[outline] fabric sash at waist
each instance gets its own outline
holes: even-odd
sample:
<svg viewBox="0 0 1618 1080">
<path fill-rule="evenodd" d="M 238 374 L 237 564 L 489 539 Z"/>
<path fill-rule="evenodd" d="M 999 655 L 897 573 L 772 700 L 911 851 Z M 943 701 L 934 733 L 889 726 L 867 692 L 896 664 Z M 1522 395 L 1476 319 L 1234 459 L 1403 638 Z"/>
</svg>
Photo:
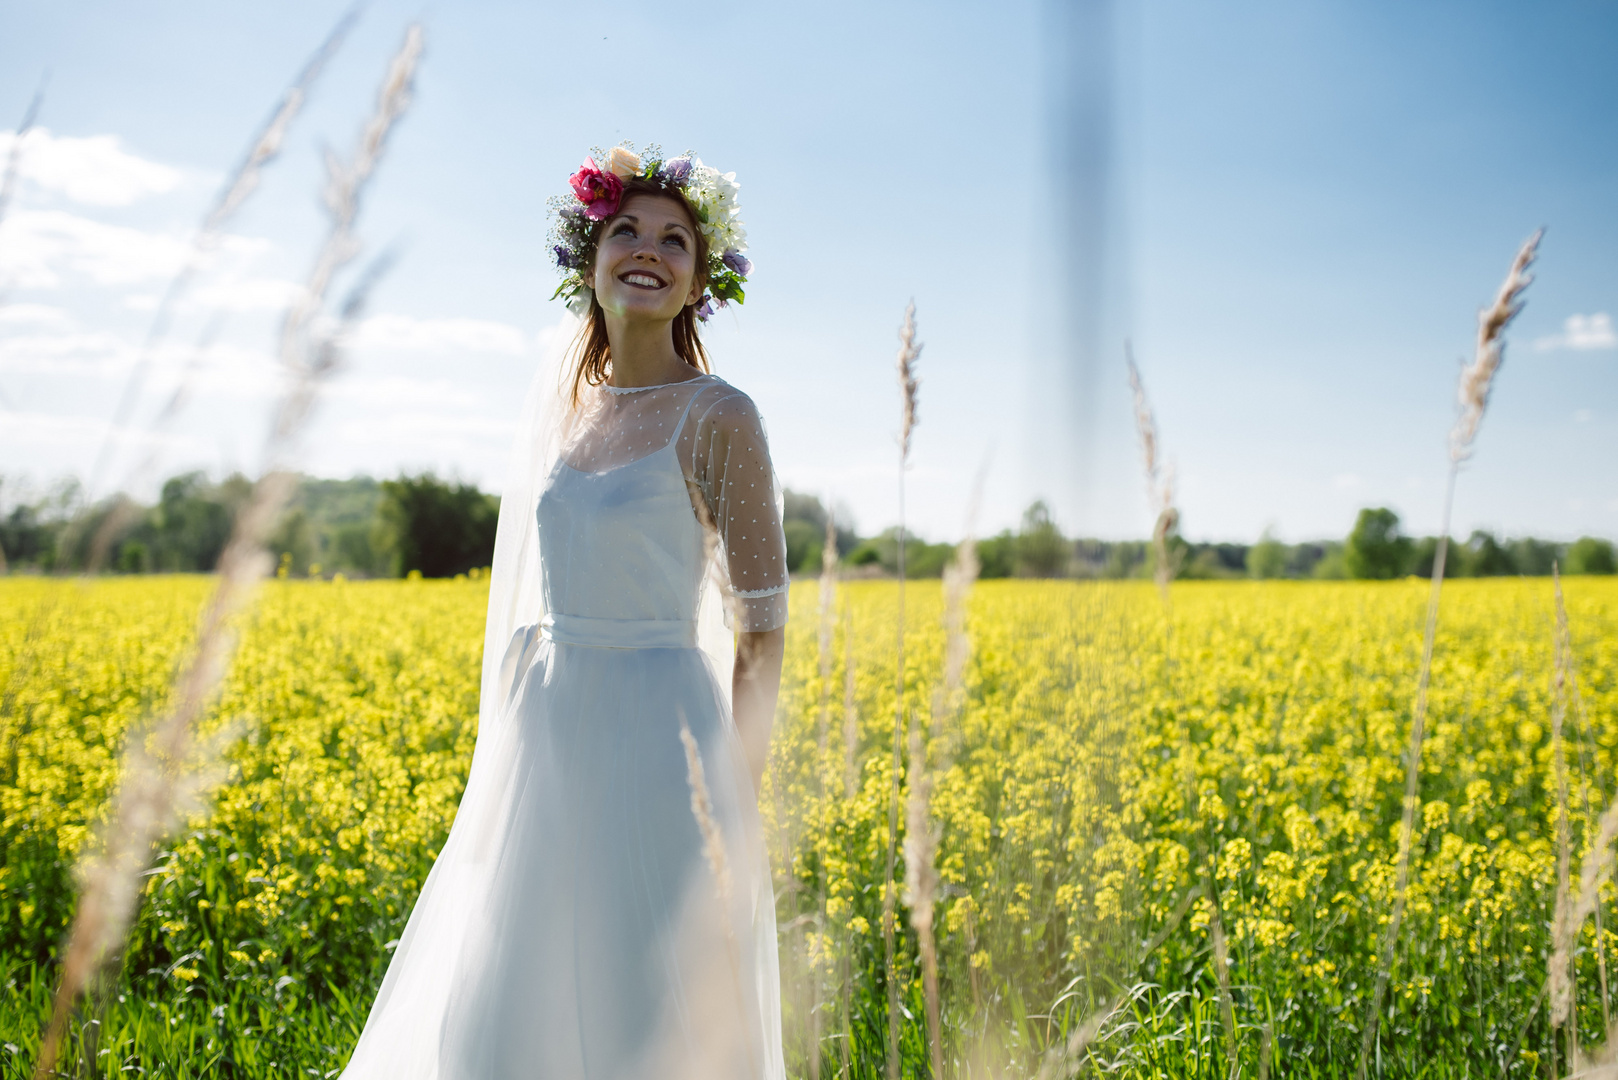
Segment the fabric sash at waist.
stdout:
<svg viewBox="0 0 1618 1080">
<path fill-rule="evenodd" d="M 696 621 L 678 620 L 621 620 L 552 613 L 546 613 L 541 624 L 543 636 L 551 641 L 579 645 L 612 648 L 694 648 L 697 643 Z"/>
</svg>

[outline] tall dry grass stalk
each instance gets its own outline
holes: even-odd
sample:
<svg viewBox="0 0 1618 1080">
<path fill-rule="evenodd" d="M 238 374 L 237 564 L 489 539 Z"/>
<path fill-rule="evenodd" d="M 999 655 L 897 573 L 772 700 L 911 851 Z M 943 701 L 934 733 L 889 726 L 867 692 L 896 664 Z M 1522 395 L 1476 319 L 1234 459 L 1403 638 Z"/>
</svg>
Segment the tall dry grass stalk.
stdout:
<svg viewBox="0 0 1618 1080">
<path fill-rule="evenodd" d="M 1102 1027 L 1120 1011 L 1131 998 L 1127 993 L 1108 1001 L 1102 1008 L 1097 1010 L 1077 1028 L 1063 1045 L 1045 1056 L 1035 1080 L 1054 1080 L 1071 1075 L 1084 1064 L 1080 1060 L 1100 1033 Z"/>
<path fill-rule="evenodd" d="M 943 1058 L 938 961 L 934 925 L 938 887 L 937 856 L 942 827 L 931 816 L 931 796 L 937 777 L 949 771 L 952 754 L 948 733 L 955 729 L 949 721 L 960 707 L 964 672 L 970 653 L 970 639 L 966 631 L 966 604 L 980 569 L 975 544 L 975 521 L 983 483 L 981 472 L 970 499 L 965 534 L 943 576 L 945 647 L 943 676 L 933 696 L 930 731 L 925 741 L 914 715 L 910 728 L 909 793 L 905 842 L 906 900 L 922 966 L 928 1040 L 933 1077 L 943 1076 Z M 931 747 L 934 757 L 929 768 L 928 754 Z"/>
<path fill-rule="evenodd" d="M 703 840 L 703 854 L 714 877 L 717 895 L 728 916 L 733 904 L 734 886 L 721 830 L 714 816 L 711 795 L 705 779 L 705 772 L 698 745 L 682 714 L 680 736 L 686 758 L 691 809 Z"/>
<path fill-rule="evenodd" d="M 1211 900 L 1209 929 L 1216 976 L 1219 988 L 1222 1020 L 1224 1025 L 1229 1079 L 1234 1080 L 1240 1075 L 1237 1039 L 1237 1028 L 1230 982 L 1228 956 L 1228 945 L 1218 904 L 1216 886 L 1210 881 L 1209 895 Z"/>
<path fill-rule="evenodd" d="M 1038 1080 L 1047 1080 L 1072 1073 L 1075 1062 L 1094 1041 L 1105 1022 L 1118 1013 L 1134 994 L 1154 987 L 1148 983 L 1139 983 L 1127 991 L 1108 1000 L 1074 1031 L 1065 1044 L 1054 1048 L 1045 1055 L 1037 1074 Z M 1188 889 L 1163 925 L 1144 946 L 1133 963 L 1138 969 L 1176 930 L 1197 899 L 1203 895 L 1204 886 L 1199 882 Z"/>
<path fill-rule="evenodd" d="M 703 841 L 703 855 L 715 880 L 715 889 L 724 930 L 727 955 L 739 1016 L 745 1016 L 746 1012 L 740 963 L 740 952 L 733 925 L 734 899 L 734 883 L 722 832 L 713 812 L 713 806 L 698 745 L 682 712 L 680 719 L 680 736 L 686 759 L 691 809 Z M 756 1075 L 758 1064 L 752 1050 L 752 1042 L 748 1040 L 751 1072 Z"/>
<path fill-rule="evenodd" d="M 23 153 L 24 141 L 36 123 L 43 101 L 44 88 L 43 81 L 31 99 L 22 119 L 11 140 L 4 171 L 0 176 L 0 222 L 3 222 L 13 199 Z"/>
<path fill-rule="evenodd" d="M 1153 530 L 1154 577 L 1165 613 L 1165 665 L 1168 679 L 1173 682 L 1173 635 L 1174 623 L 1171 586 L 1177 568 L 1169 542 L 1180 517 L 1174 502 L 1174 476 L 1172 464 L 1162 461 L 1161 442 L 1155 419 L 1130 343 L 1125 341 L 1125 356 L 1149 501 L 1156 513 Z M 1209 933 L 1228 1057 L 1233 1078 L 1238 1064 L 1236 1027 L 1225 934 L 1216 876 L 1210 864 L 1214 854 L 1199 852 L 1195 858 L 1203 880 L 1201 890 L 1209 903 Z M 1193 750 L 1189 719 L 1182 724 L 1181 760 L 1183 764 L 1186 807 L 1189 820 L 1194 826 L 1197 816 L 1197 800 L 1192 756 Z"/>
<path fill-rule="evenodd" d="M 851 804 L 857 792 L 860 779 L 858 749 L 858 712 L 856 694 L 856 674 L 854 620 L 852 604 L 845 604 L 844 629 L 844 710 L 843 736 L 845 797 Z M 842 1077 L 850 1077 L 852 1068 L 853 979 L 852 956 L 854 945 L 853 931 L 844 927 L 844 946 L 840 951 L 838 977 L 841 1001 L 843 1036 L 839 1041 Z"/>
<path fill-rule="evenodd" d="M 1553 581 L 1558 617 L 1554 626 L 1551 727 L 1556 799 L 1557 878 L 1553 914 L 1553 948 L 1547 971 L 1547 988 L 1550 1022 L 1553 1030 L 1565 1026 L 1570 1057 L 1578 1054 L 1577 1023 L 1567 1023 L 1574 1010 L 1576 989 L 1572 963 L 1573 934 L 1569 925 L 1571 914 L 1570 875 L 1571 846 L 1567 773 L 1563 732 L 1567 710 L 1565 615 L 1558 568 L 1553 565 Z"/>
<path fill-rule="evenodd" d="M 854 653 L 854 617 L 851 605 L 846 605 L 844 617 L 844 715 L 843 733 L 845 798 L 852 802 L 858 790 L 860 775 L 858 751 L 858 711 L 856 695 L 856 665 Z"/>
<path fill-rule="evenodd" d="M 0 226 L 3 223 L 13 197 L 23 155 L 24 141 L 36 122 L 43 101 L 44 85 L 43 80 L 33 96 L 10 142 L 3 174 L 0 174 Z M 12 407 L 10 399 L 0 390 L 0 407 L 9 411 Z M 0 550 L 0 575 L 8 572 L 8 566 L 3 550 Z M 5 283 L 0 281 L 0 305 L 4 304 L 6 297 Z"/>
<path fill-rule="evenodd" d="M 1553 951 L 1552 972 L 1559 965 L 1565 969 L 1570 964 L 1574 945 L 1585 919 L 1600 908 L 1600 890 L 1613 869 L 1614 857 L 1613 845 L 1618 839 L 1618 798 L 1615 798 L 1600 818 L 1595 839 L 1582 861 L 1578 895 L 1570 906 L 1567 917 L 1558 921 L 1552 943 Z M 1595 1051 L 1592 1057 L 1586 1058 L 1574 1047 L 1570 1059 L 1574 1076 L 1599 1077 L 1618 1080 L 1618 1026 L 1608 1024 L 1606 1045 Z M 1516 1060 L 1516 1045 L 1506 1063 Z M 1554 993 L 1547 979 L 1546 994 Z M 1521 1043 L 1523 1032 L 1519 1032 L 1517 1043 Z"/>
<path fill-rule="evenodd" d="M 837 576 L 837 548 L 835 514 L 828 498 L 825 535 L 823 543 L 819 587 L 819 623 L 818 654 L 821 698 L 820 702 L 817 745 L 817 780 L 820 807 L 827 806 L 827 778 L 832 687 L 833 650 L 836 624 Z M 818 962 L 810 965 L 812 999 L 810 1013 L 809 1076 L 820 1077 L 822 981 Z M 823 957 L 829 928 L 826 881 L 822 874 L 819 888 L 816 957 Z"/>
<path fill-rule="evenodd" d="M 1597 832 L 1596 806 L 1591 797 L 1591 784 L 1595 784 L 1595 793 L 1600 805 L 1605 803 L 1605 793 L 1598 769 L 1599 759 L 1592 761 L 1590 771 L 1594 776 L 1587 775 L 1585 765 L 1585 746 L 1596 746 L 1580 689 L 1569 623 L 1560 583 L 1559 571 L 1553 564 L 1556 629 L 1563 644 L 1561 655 L 1562 685 L 1571 699 L 1579 721 L 1581 738 L 1579 749 L 1581 780 L 1581 798 L 1584 813 L 1586 836 Z M 1603 1031 L 1613 1026 L 1608 998 L 1609 990 L 1605 949 L 1603 904 L 1597 903 L 1593 908 L 1598 982 L 1601 1001 Z"/>
<path fill-rule="evenodd" d="M 139 400 L 158 348 L 167 337 L 181 300 L 223 237 L 225 228 L 260 185 L 264 170 L 279 156 L 293 124 L 327 65 L 339 50 L 358 17 L 358 5 L 345 13 L 305 64 L 251 142 L 240 163 L 227 178 L 194 235 L 181 268 L 170 281 L 161 298 L 137 358 L 121 394 L 90 475 L 89 492 L 94 497 L 119 447 L 120 436 Z M 94 574 L 104 565 L 112 542 L 132 520 L 133 504 L 126 500 L 117 503 L 101 522 L 91 540 L 86 572 Z M 125 490 L 140 478 L 152 463 L 148 458 L 118 485 Z M 171 402 L 171 407 L 185 399 L 183 382 Z"/>
<path fill-rule="evenodd" d="M 1125 350 L 1138 438 L 1140 442 L 1149 501 L 1155 513 L 1153 532 L 1153 547 L 1155 560 L 1154 577 L 1166 610 L 1171 610 L 1170 586 L 1175 570 L 1167 542 L 1178 522 L 1178 512 L 1174 504 L 1174 480 L 1173 465 L 1161 461 L 1159 437 L 1154 414 L 1146 394 L 1130 343 L 1125 342 Z"/>
<path fill-rule="evenodd" d="M 1455 486 L 1460 466 L 1473 452 L 1475 439 L 1489 400 L 1493 379 L 1504 358 L 1504 331 L 1522 308 L 1521 295 L 1533 279 L 1528 273 L 1544 230 L 1537 230 L 1520 248 L 1493 303 L 1480 312 L 1474 358 L 1461 372 L 1457 392 L 1458 416 L 1449 436 L 1449 461 L 1439 538 L 1433 566 L 1416 697 L 1406 755 L 1406 783 L 1397 850 L 1394 902 L 1382 942 L 1378 972 L 1365 1018 L 1356 1078 L 1364 1080 L 1379 1030 L 1382 1005 L 1391 973 L 1406 901 L 1415 818 L 1419 805 L 1419 783 L 1433 651 L 1447 553 Z"/>
<path fill-rule="evenodd" d="M 822 553 L 822 564 L 819 582 L 819 623 L 818 656 L 821 691 L 818 731 L 818 749 L 823 764 L 829 748 L 829 731 L 832 688 L 833 651 L 836 623 L 836 609 L 838 578 L 837 566 L 839 557 L 834 514 L 828 511 Z M 821 771 L 824 789 L 824 766 Z"/>
<path fill-rule="evenodd" d="M 897 553 L 898 594 L 897 607 L 896 705 L 892 747 L 891 782 L 882 921 L 889 1028 L 887 1067 L 889 1080 L 900 1080 L 900 1008 L 895 933 L 896 906 L 895 873 L 897 856 L 901 776 L 905 743 L 905 593 L 906 571 L 905 481 L 913 431 L 917 418 L 919 380 L 915 372 L 921 346 L 916 340 L 915 306 L 913 301 L 908 304 L 900 332 L 900 347 L 897 354 L 897 371 L 901 392 L 901 419 L 899 455 Z"/>
<path fill-rule="evenodd" d="M 142 876 L 157 843 L 187 808 L 187 800 L 203 788 L 210 769 L 197 763 L 194 736 L 228 668 L 235 644 L 234 621 L 272 565 L 264 544 L 294 488 L 294 476 L 286 467 L 321 383 L 339 366 L 344 337 L 362 313 L 379 267 L 361 277 L 340 307 L 333 328 L 315 327 L 316 317 L 324 310 L 333 274 L 357 255 L 359 247 L 352 230 L 366 186 L 380 160 L 389 133 L 408 106 L 422 46 L 422 28 L 412 24 L 384 79 L 373 114 L 350 161 L 328 160 L 328 232 L 303 293 L 283 322 L 279 353 L 289 384 L 277 407 L 266 452 L 266 470 L 239 513 L 218 564 L 216 586 L 204 610 L 192 656 L 176 680 L 171 711 L 148 729 L 129 732 L 119 786 L 111 802 L 111 815 L 94 851 L 80 865 L 81 894 L 61 963 L 61 977 L 35 1069 L 36 1080 L 52 1074 L 74 1005 L 94 976 L 119 949 L 138 903 Z"/>
</svg>

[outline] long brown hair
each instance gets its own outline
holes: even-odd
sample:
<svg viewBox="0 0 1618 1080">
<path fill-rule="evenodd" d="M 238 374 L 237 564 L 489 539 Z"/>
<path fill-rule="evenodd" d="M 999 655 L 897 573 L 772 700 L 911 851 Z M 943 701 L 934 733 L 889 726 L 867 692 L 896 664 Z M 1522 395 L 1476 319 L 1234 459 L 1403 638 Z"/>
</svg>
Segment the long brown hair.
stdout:
<svg viewBox="0 0 1618 1080">
<path fill-rule="evenodd" d="M 570 387 L 571 408 L 578 408 L 583 387 L 604 384 L 612 373 L 611 355 L 604 314 L 592 291 L 589 314 L 569 349 L 569 375 L 565 381 Z M 698 224 L 696 215 L 679 189 L 642 176 L 624 181 L 620 208 L 633 194 L 654 195 L 675 200 L 686 210 L 694 237 L 695 282 L 700 289 L 706 285 L 710 245 Z M 695 304 L 686 304 L 672 322 L 673 348 L 683 361 L 705 373 L 710 371 L 709 359 L 698 334 Z M 614 215 L 597 224 L 591 236 L 591 252 L 596 252 L 601 236 Z M 591 255 L 592 266 L 586 269 L 586 277 L 593 268 L 594 254 Z"/>
</svg>

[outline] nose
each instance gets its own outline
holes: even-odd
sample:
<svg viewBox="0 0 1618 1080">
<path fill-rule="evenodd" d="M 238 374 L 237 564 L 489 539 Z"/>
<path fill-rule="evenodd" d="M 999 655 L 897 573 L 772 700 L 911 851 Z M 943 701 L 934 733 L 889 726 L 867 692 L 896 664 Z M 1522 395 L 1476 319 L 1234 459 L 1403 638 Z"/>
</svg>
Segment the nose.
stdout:
<svg viewBox="0 0 1618 1080">
<path fill-rule="evenodd" d="M 637 262 L 656 263 L 661 261 L 656 251 L 651 237 L 646 237 L 634 253 L 633 257 Z"/>
</svg>

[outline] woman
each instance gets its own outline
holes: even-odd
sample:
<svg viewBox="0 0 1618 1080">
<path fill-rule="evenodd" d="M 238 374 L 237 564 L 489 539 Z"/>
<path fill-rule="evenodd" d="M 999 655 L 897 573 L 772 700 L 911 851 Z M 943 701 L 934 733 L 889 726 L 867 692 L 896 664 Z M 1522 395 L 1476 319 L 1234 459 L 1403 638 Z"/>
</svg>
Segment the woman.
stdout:
<svg viewBox="0 0 1618 1080">
<path fill-rule="evenodd" d="M 582 317 L 563 378 L 538 377 L 502 504 L 491 586 L 478 744 L 457 820 L 413 910 L 345 1076 L 359 1080 L 517 1078 L 783 1078 L 773 900 L 756 805 L 780 674 L 788 576 L 773 474 L 758 413 L 748 397 L 709 373 L 697 326 L 718 305 L 740 300 L 749 270 L 733 182 L 688 155 L 670 160 L 620 147 L 570 177 L 574 195 L 557 203 L 554 254 L 567 275 L 559 292 Z"/>
</svg>

